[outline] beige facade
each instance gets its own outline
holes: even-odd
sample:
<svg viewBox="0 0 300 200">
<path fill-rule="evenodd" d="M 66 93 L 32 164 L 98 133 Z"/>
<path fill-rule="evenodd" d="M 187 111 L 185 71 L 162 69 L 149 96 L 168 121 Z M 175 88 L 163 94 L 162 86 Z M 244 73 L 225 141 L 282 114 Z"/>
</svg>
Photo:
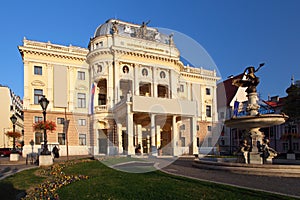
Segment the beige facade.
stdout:
<svg viewBox="0 0 300 200">
<path fill-rule="evenodd" d="M 59 145 L 61 155 L 66 155 L 68 141 L 68 151 L 70 155 L 88 154 L 89 144 L 89 129 L 88 131 L 89 121 L 87 115 L 87 98 L 89 94 L 89 71 L 88 66 L 85 61 L 88 50 L 84 48 L 69 46 L 65 46 L 28 40 L 24 38 L 22 46 L 19 46 L 19 50 L 22 56 L 24 65 L 24 97 L 23 101 L 24 115 L 24 155 L 33 151 L 36 152 L 40 151 L 43 140 L 43 134 L 38 132 L 34 132 L 33 127 L 33 123 L 39 120 L 43 120 L 42 109 L 38 102 L 39 98 L 44 94 L 49 101 L 46 119 L 56 122 L 57 126 L 57 130 L 47 134 L 49 147 L 50 151 L 54 145 Z M 80 106 L 78 106 L 78 95 L 82 94 L 83 98 Z M 35 143 L 32 147 L 30 143 L 32 141 Z M 69 123 L 64 123 L 65 120 Z"/>
<path fill-rule="evenodd" d="M 88 49 L 78 47 L 57 45 L 49 43 L 31 41 L 24 39 L 24 45 L 19 47 L 24 63 L 24 116 L 25 144 L 27 151 L 31 151 L 30 140 L 35 141 L 34 150 L 37 151 L 40 146 L 36 133 L 32 129 L 32 125 L 35 119 L 42 116 L 42 111 L 37 101 L 43 93 L 50 102 L 46 118 L 56 122 L 66 117 L 69 122 L 68 128 L 58 124 L 58 129 L 49 135 L 48 142 L 50 146 L 60 142 L 58 133 L 66 133 L 68 140 L 69 154 L 82 154 L 105 155 L 126 154 L 133 155 L 138 151 L 145 154 L 157 154 L 178 156 L 184 154 L 198 154 L 197 144 L 211 143 L 204 140 L 211 131 L 217 121 L 216 98 L 216 83 L 218 79 L 215 71 L 184 66 L 180 59 L 180 53 L 173 41 L 171 36 L 161 33 L 156 29 L 142 25 L 133 24 L 117 20 L 109 20 L 96 29 L 94 36 L 90 41 Z M 60 144 L 61 153 L 66 154 L 66 145 Z M 85 133 L 85 145 L 80 144 Z"/>
<path fill-rule="evenodd" d="M 1 101 L 0 108 L 1 112 L 0 119 L 0 148 L 13 148 L 13 139 L 5 135 L 5 133 L 9 131 L 13 131 L 13 125 L 10 119 L 10 118 L 13 114 L 17 117 L 17 121 L 15 125 L 15 131 L 21 133 L 22 135 L 23 125 L 23 119 L 22 102 L 19 96 L 16 95 L 9 87 L 3 86 L 0 85 L 0 97 Z M 19 147 L 22 142 L 23 138 L 23 137 L 16 139 L 17 144 Z"/>
</svg>

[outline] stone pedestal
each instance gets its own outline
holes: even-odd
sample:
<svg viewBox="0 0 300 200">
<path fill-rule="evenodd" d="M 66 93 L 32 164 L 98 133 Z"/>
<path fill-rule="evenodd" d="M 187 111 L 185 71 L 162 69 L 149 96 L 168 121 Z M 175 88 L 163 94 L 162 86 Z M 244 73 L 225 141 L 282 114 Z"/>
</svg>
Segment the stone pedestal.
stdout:
<svg viewBox="0 0 300 200">
<path fill-rule="evenodd" d="M 296 159 L 295 154 L 296 153 L 287 153 L 287 159 L 290 160 L 295 160 Z"/>
<path fill-rule="evenodd" d="M 249 132 L 250 133 L 251 145 L 252 150 L 249 154 L 249 163 L 252 164 L 263 164 L 263 160 L 260 153 L 259 146 L 260 145 L 262 144 L 263 135 L 262 132 L 259 131 L 259 128 L 251 128 Z"/>
<path fill-rule="evenodd" d="M 21 156 L 17 153 L 11 153 L 10 156 L 10 161 L 19 161 L 19 156 Z"/>
<path fill-rule="evenodd" d="M 39 158 L 39 166 L 49 166 L 53 164 L 53 159 L 52 155 L 40 155 Z"/>
<path fill-rule="evenodd" d="M 250 152 L 249 155 L 249 163 L 252 164 L 263 164 L 263 161 L 261 156 L 260 153 L 256 152 Z"/>
</svg>

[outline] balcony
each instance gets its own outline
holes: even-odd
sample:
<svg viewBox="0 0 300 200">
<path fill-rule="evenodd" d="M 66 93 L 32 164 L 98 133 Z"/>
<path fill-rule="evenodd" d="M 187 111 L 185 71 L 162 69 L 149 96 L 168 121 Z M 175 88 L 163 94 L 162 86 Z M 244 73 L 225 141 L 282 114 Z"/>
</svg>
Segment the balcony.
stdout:
<svg viewBox="0 0 300 200">
<path fill-rule="evenodd" d="M 95 106 L 95 112 L 97 113 L 101 112 L 99 113 L 103 112 L 107 112 L 108 110 L 108 106 L 106 105 L 97 105 L 99 106 Z"/>
<path fill-rule="evenodd" d="M 133 112 L 145 112 L 149 113 L 166 114 L 182 115 L 195 116 L 197 113 L 196 101 L 185 100 L 177 99 L 159 98 L 143 96 L 133 96 L 132 98 Z"/>
</svg>

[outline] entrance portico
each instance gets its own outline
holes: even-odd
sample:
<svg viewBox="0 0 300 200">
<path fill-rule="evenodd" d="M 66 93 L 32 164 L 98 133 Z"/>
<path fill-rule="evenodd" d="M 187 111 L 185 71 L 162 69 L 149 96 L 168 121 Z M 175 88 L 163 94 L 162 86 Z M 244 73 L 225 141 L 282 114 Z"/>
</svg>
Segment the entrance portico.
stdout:
<svg viewBox="0 0 300 200">
<path fill-rule="evenodd" d="M 179 156 L 184 154 L 188 154 L 192 155 L 197 153 L 196 138 L 196 117 L 191 113 L 186 113 L 189 105 L 181 113 L 171 112 L 170 108 L 166 107 L 153 99 L 152 100 L 154 103 L 147 108 L 147 104 L 143 103 L 143 110 L 138 106 L 134 106 L 135 103 L 140 103 L 135 96 L 131 97 L 128 93 L 128 97 L 117 105 L 114 110 L 114 119 L 116 122 L 116 132 L 118 136 L 118 142 L 116 143 L 118 147 L 118 153 L 121 154 L 133 155 L 137 153 L 142 154 L 146 154 L 155 156 L 160 155 L 166 155 Z M 184 124 L 186 130 L 181 130 L 180 126 Z M 165 108 L 160 110 L 155 107 Z M 137 147 L 140 147 L 139 152 L 137 152 Z M 146 99 L 152 97 L 142 97 Z M 193 102 L 191 101 L 187 103 L 193 104 Z M 178 110 L 175 106 L 173 110 Z M 150 112 L 144 112 L 148 110 Z"/>
</svg>

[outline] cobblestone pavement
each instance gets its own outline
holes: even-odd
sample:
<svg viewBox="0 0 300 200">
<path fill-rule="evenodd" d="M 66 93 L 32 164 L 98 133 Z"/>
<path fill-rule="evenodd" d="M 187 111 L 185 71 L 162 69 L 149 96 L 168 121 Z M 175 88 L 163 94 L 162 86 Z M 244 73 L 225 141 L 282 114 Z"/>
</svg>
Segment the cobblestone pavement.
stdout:
<svg viewBox="0 0 300 200">
<path fill-rule="evenodd" d="M 272 176 L 241 174 L 231 172 L 219 170 L 201 169 L 193 167 L 193 159 L 180 158 L 170 165 L 161 170 L 175 175 L 178 175 L 219 183 L 231 185 L 239 187 L 247 188 L 252 189 L 266 191 L 273 193 L 277 193 L 292 196 L 300 199 L 300 178 L 294 177 L 286 177 Z"/>
</svg>

